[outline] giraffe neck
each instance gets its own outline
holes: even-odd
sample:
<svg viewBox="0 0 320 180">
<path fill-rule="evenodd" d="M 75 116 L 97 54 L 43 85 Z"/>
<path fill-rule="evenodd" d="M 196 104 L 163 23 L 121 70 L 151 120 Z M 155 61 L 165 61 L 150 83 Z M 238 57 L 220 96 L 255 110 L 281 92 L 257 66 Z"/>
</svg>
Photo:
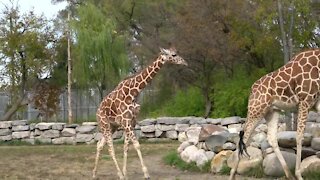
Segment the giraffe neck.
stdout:
<svg viewBox="0 0 320 180">
<path fill-rule="evenodd" d="M 138 89 L 139 93 L 143 88 L 145 88 L 148 83 L 151 82 L 151 81 L 159 71 L 165 62 L 160 55 L 153 63 L 144 69 L 138 74 L 134 77 L 136 86 L 134 86 Z"/>
</svg>

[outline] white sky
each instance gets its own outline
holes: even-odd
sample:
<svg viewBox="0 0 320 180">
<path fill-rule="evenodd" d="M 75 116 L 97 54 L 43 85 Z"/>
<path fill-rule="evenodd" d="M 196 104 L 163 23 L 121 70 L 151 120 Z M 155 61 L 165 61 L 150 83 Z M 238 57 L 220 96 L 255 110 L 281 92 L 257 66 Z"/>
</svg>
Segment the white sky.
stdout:
<svg viewBox="0 0 320 180">
<path fill-rule="evenodd" d="M 54 18 L 59 10 L 64 9 L 67 4 L 66 2 L 55 4 L 57 5 L 53 5 L 51 2 L 51 0 L 15 0 L 15 3 L 18 2 L 20 8 L 19 8 L 22 13 L 30 11 L 30 10 L 34 10 L 34 12 L 38 15 L 44 14 L 47 18 Z M 0 0 L 0 9 L 1 11 L 4 7 L 3 3 L 4 4 L 8 5 L 10 1 L 8 0 Z"/>
</svg>

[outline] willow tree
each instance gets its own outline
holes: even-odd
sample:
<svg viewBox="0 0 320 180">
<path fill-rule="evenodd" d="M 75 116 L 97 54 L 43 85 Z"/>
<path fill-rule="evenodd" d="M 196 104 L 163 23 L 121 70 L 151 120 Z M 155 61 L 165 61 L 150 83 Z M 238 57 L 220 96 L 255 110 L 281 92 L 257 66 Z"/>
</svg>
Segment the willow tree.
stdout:
<svg viewBox="0 0 320 180">
<path fill-rule="evenodd" d="M 78 86 L 88 88 L 97 88 L 100 94 L 100 98 L 102 99 L 104 90 L 114 86 L 115 83 L 119 81 L 119 78 L 127 74 L 128 67 L 129 65 L 125 47 L 125 36 L 120 34 L 116 30 L 116 26 L 115 21 L 104 14 L 101 9 L 90 3 L 79 6 L 78 12 L 78 19 L 74 23 L 74 28 L 76 39 L 76 47 L 75 52 L 77 60 L 74 64 L 74 77 Z"/>
</svg>

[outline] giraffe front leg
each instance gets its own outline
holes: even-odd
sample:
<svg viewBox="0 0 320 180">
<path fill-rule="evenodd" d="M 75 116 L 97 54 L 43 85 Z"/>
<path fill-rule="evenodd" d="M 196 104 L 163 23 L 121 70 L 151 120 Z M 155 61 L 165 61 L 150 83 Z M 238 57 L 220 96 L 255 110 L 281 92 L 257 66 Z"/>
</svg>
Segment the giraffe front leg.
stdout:
<svg viewBox="0 0 320 180">
<path fill-rule="evenodd" d="M 108 149 L 109 153 L 113 160 L 115 165 L 118 172 L 119 179 L 124 180 L 124 177 L 122 172 L 119 167 L 118 163 L 116 159 L 113 145 L 112 135 L 111 133 L 109 134 L 104 134 L 105 138 L 106 138 L 106 142 L 109 148 Z"/>
<path fill-rule="evenodd" d="M 296 140 L 297 146 L 296 165 L 295 170 L 295 175 L 298 180 L 303 180 L 301 173 L 300 166 L 301 162 L 301 158 L 302 142 L 304 138 L 303 134 L 304 136 L 305 123 L 307 119 L 308 113 L 309 108 L 308 103 L 304 103 L 302 101 L 299 105 L 298 119 L 297 126 L 297 136 Z"/>
<path fill-rule="evenodd" d="M 93 178 L 96 178 L 97 169 L 98 163 L 100 156 L 101 151 L 103 148 L 106 142 L 104 137 L 102 137 L 100 141 L 97 142 L 97 149 L 95 161 L 93 172 Z"/>
<path fill-rule="evenodd" d="M 127 133 L 125 131 L 124 144 L 124 148 L 123 163 L 123 169 L 122 171 L 125 179 L 128 179 L 127 174 L 127 157 L 129 145 L 129 138 Z"/>
</svg>

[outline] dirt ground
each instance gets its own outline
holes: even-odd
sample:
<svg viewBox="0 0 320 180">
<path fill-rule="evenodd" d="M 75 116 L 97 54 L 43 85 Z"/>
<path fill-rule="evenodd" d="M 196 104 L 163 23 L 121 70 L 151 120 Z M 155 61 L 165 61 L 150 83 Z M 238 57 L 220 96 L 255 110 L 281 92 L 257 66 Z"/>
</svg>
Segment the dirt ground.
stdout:
<svg viewBox="0 0 320 180">
<path fill-rule="evenodd" d="M 95 145 L 60 146 L 47 145 L 47 146 L 2 146 L 0 148 L 0 179 L 16 180 L 21 179 L 40 180 L 74 180 L 91 179 L 96 150 Z M 162 159 L 169 151 L 174 150 L 179 146 L 175 143 L 153 144 L 146 143 L 141 145 L 144 159 L 149 171 L 152 180 L 212 180 L 223 180 L 229 178 L 226 176 L 218 176 L 206 173 L 185 172 L 165 164 Z M 117 179 L 117 173 L 112 161 L 105 148 L 98 167 L 97 179 L 116 180 Z M 143 174 L 141 169 L 140 162 L 133 147 L 130 146 L 127 169 L 128 171 L 128 176 L 130 180 L 138 180 L 143 179 Z M 116 144 L 115 146 L 118 162 L 122 168 L 122 144 Z M 255 178 L 242 177 L 238 176 L 238 180 L 249 180 Z"/>
</svg>

